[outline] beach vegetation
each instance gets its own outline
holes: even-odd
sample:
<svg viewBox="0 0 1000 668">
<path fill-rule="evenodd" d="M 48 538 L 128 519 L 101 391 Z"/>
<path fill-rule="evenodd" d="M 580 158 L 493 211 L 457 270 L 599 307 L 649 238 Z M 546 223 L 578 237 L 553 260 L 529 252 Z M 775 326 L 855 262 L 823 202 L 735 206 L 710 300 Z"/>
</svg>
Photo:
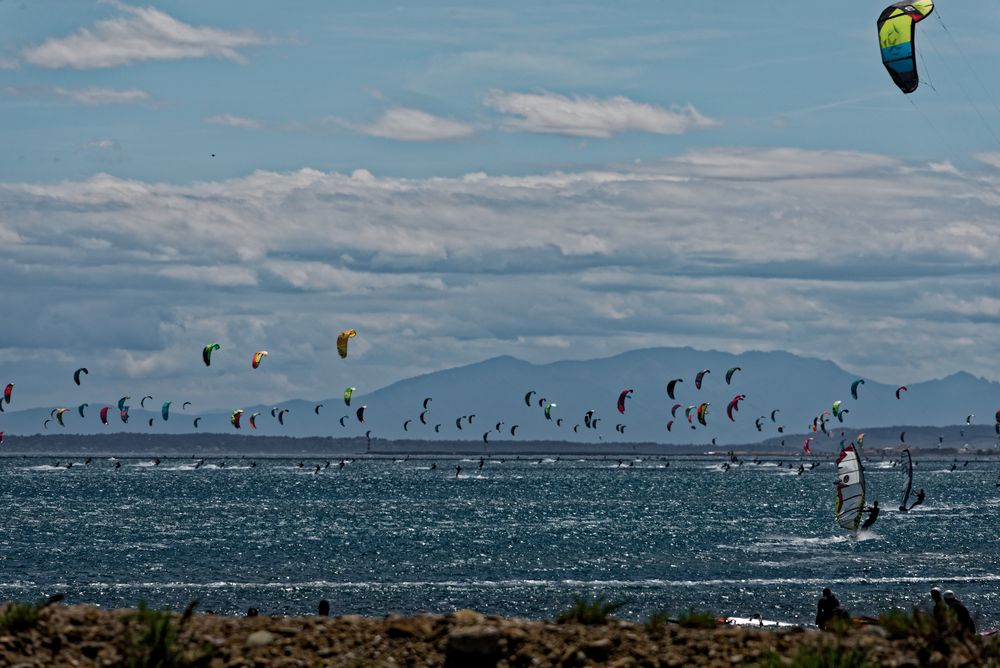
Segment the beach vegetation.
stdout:
<svg viewBox="0 0 1000 668">
<path fill-rule="evenodd" d="M 123 652 L 125 660 L 123 664 L 129 668 L 197 668 L 208 665 L 213 657 L 214 652 L 211 646 L 206 644 L 198 646 L 184 631 L 190 620 L 197 602 L 193 600 L 185 610 L 179 621 L 175 621 L 175 614 L 166 610 L 153 610 L 146 606 L 145 602 L 140 602 L 138 610 L 128 617 L 129 629 L 125 637 L 126 642 Z"/>
<path fill-rule="evenodd" d="M 690 608 L 689 610 L 678 615 L 677 622 L 681 627 L 699 629 L 713 629 L 720 626 L 716 616 L 706 611 L 700 611 Z"/>
<path fill-rule="evenodd" d="M 17 634 L 34 628 L 37 624 L 39 619 L 41 604 L 13 602 L 6 606 L 6 608 L 0 618 L 0 634 L 5 634 L 10 633 Z"/>
<path fill-rule="evenodd" d="M 600 596 L 592 600 L 576 595 L 570 608 L 559 613 L 554 620 L 558 623 L 578 623 L 588 625 L 596 625 L 606 623 L 609 617 L 625 605 L 625 601 L 608 602 L 604 596 Z"/>
<path fill-rule="evenodd" d="M 644 623 L 645 628 L 650 632 L 658 632 L 663 629 L 666 625 L 674 621 L 670 618 L 669 613 L 665 608 L 661 610 L 655 611 L 648 616 Z"/>
<path fill-rule="evenodd" d="M 776 652 L 772 651 L 763 658 L 759 665 L 763 668 L 877 668 L 878 664 L 869 659 L 869 650 L 864 647 L 835 644 L 824 644 L 817 646 L 809 646 L 799 647 L 793 656 L 789 659 Z"/>
</svg>

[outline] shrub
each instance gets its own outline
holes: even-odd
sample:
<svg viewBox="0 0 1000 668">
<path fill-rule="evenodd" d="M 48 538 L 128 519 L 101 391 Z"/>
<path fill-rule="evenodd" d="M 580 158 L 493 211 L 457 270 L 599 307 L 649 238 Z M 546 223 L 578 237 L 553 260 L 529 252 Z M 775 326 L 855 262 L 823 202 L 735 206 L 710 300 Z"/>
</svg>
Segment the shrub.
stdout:
<svg viewBox="0 0 1000 668">
<path fill-rule="evenodd" d="M 207 665 L 212 657 L 212 649 L 208 646 L 193 648 L 190 639 L 181 643 L 181 634 L 190 619 L 197 602 L 193 600 L 186 609 L 179 622 L 175 624 L 173 613 L 163 610 L 150 610 L 144 602 L 140 602 L 138 611 L 129 616 L 129 621 L 137 628 L 130 628 L 124 649 L 125 665 L 131 668 L 191 668 Z"/>
<path fill-rule="evenodd" d="M 719 626 L 719 623 L 715 616 L 706 611 L 697 611 L 692 608 L 685 613 L 679 615 L 677 621 L 679 625 L 685 628 L 708 629 L 713 629 Z"/>
<path fill-rule="evenodd" d="M 659 631 L 666 625 L 672 621 L 667 610 L 656 611 L 649 615 L 649 617 L 645 620 L 644 625 L 648 631 L 653 632 Z"/>
<path fill-rule="evenodd" d="M 556 623 L 578 623 L 590 625 L 602 624 L 607 622 L 609 616 L 624 606 L 626 602 L 608 602 L 601 596 L 592 601 L 580 596 L 574 596 L 572 608 L 557 614 Z"/>
<path fill-rule="evenodd" d="M 37 625 L 39 618 L 39 612 L 41 607 L 39 604 L 21 603 L 14 602 L 8 605 L 2 616 L 0 616 L 0 633 L 19 633 L 33 628 Z"/>
<path fill-rule="evenodd" d="M 785 660 L 775 652 L 769 653 L 760 663 L 761 668 L 876 668 L 878 664 L 868 660 L 868 649 L 863 647 L 848 647 L 840 645 L 821 645 L 817 647 L 799 647 L 790 662 Z"/>
</svg>

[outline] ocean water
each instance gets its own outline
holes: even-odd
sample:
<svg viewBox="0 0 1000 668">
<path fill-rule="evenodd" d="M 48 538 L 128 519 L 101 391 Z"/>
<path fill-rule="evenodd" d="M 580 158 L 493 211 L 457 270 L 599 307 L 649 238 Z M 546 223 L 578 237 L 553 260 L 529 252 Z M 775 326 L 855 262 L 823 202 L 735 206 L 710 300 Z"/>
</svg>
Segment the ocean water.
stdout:
<svg viewBox="0 0 1000 668">
<path fill-rule="evenodd" d="M 872 530 L 852 539 L 833 521 L 835 467 L 830 459 L 801 476 L 770 459 L 722 471 L 721 458 L 609 459 L 487 458 L 481 469 L 477 458 L 360 459 L 314 472 L 317 460 L 258 459 L 254 469 L 246 459 L 210 460 L 197 470 L 192 459 L 123 459 L 119 470 L 109 458 L 55 468 L 53 458 L 0 458 L 0 600 L 34 600 L 60 591 L 71 602 L 126 608 L 145 600 L 151 606 L 181 609 L 194 598 L 202 609 L 237 615 L 253 605 L 264 614 L 311 614 L 322 597 L 330 600 L 333 613 L 446 612 L 460 608 L 532 618 L 551 618 L 580 595 L 626 602 L 619 616 L 640 619 L 655 611 L 707 610 L 714 613 L 812 623 L 820 589 L 829 585 L 852 614 L 876 614 L 889 608 L 928 605 L 931 585 L 954 590 L 984 626 L 1000 626 L 1000 497 L 995 485 L 1000 461 L 973 461 L 950 472 L 952 460 L 917 460 L 914 485 L 927 490 L 926 504 L 909 513 L 897 513 L 902 475 L 887 462 L 868 461 L 869 498 L 878 498 L 884 511 Z"/>
</svg>

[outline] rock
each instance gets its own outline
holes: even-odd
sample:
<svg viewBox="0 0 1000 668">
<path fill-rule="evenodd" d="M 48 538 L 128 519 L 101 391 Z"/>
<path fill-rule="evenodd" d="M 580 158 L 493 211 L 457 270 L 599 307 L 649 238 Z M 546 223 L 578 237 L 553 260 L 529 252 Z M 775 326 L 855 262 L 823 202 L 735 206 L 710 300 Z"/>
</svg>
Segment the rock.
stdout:
<svg viewBox="0 0 1000 668">
<path fill-rule="evenodd" d="M 79 645 L 80 652 L 89 659 L 95 659 L 105 645 L 105 643 L 99 642 L 84 642 Z"/>
<path fill-rule="evenodd" d="M 500 635 L 497 629 L 489 626 L 472 626 L 453 629 L 448 637 L 445 661 L 445 665 L 449 667 L 472 666 L 494 666 L 499 656 L 500 646 Z"/>
<path fill-rule="evenodd" d="M 610 655 L 613 650 L 613 644 L 610 638 L 603 638 L 601 639 L 589 642 L 583 645 L 582 650 L 588 657 L 598 661 L 604 660 Z"/>
<path fill-rule="evenodd" d="M 246 641 L 246 645 L 252 648 L 263 647 L 272 643 L 276 639 L 276 635 L 267 631 L 261 630 L 253 633 L 248 636 Z"/>
<path fill-rule="evenodd" d="M 386 627 L 385 634 L 391 638 L 409 638 L 427 634 L 427 630 L 419 619 L 411 618 L 397 618 L 389 621 Z"/>
<path fill-rule="evenodd" d="M 276 629 L 277 632 L 286 637 L 292 637 L 297 635 L 301 630 L 295 627 L 285 626 L 281 626 Z"/>
<path fill-rule="evenodd" d="M 463 609 L 453 612 L 450 617 L 453 623 L 458 626 L 480 625 L 485 621 L 485 617 L 482 614 L 472 610 Z"/>
</svg>

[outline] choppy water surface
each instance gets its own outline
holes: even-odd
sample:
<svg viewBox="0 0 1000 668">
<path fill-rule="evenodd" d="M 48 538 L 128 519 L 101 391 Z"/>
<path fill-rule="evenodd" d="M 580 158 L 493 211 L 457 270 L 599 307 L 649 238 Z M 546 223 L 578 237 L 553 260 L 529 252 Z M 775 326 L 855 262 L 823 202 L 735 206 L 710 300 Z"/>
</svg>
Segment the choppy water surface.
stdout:
<svg viewBox="0 0 1000 668">
<path fill-rule="evenodd" d="M 166 459 L 157 467 L 148 458 L 123 460 L 119 471 L 108 458 L 60 469 L 52 459 L 0 458 L 0 599 L 28 600 L 63 591 L 69 600 L 122 608 L 144 600 L 154 606 L 180 608 L 197 598 L 201 607 L 234 614 L 254 605 L 267 614 L 312 613 L 319 598 L 330 599 L 334 613 L 443 612 L 466 606 L 490 613 L 547 618 L 568 606 L 574 593 L 628 601 L 621 615 L 640 619 L 655 610 L 693 608 L 744 616 L 755 612 L 786 621 L 811 622 L 820 589 L 830 585 L 846 608 L 859 615 L 925 603 L 931 584 L 954 589 L 986 627 L 1000 625 L 1000 498 L 994 485 L 1000 461 L 974 461 L 951 472 L 951 460 L 918 460 L 914 484 L 927 490 L 926 505 L 906 514 L 897 512 L 901 475 L 887 463 L 868 462 L 869 491 L 885 508 L 873 531 L 851 540 L 833 521 L 834 469 L 831 460 L 800 476 L 771 460 L 721 471 L 718 459 L 627 460 L 620 468 L 616 459 L 488 459 L 480 470 L 478 460 L 442 457 L 434 459 L 361 459 L 313 473 L 317 461 L 258 459 L 256 468 L 241 460 L 211 460 L 197 470 L 190 459 Z"/>
</svg>

